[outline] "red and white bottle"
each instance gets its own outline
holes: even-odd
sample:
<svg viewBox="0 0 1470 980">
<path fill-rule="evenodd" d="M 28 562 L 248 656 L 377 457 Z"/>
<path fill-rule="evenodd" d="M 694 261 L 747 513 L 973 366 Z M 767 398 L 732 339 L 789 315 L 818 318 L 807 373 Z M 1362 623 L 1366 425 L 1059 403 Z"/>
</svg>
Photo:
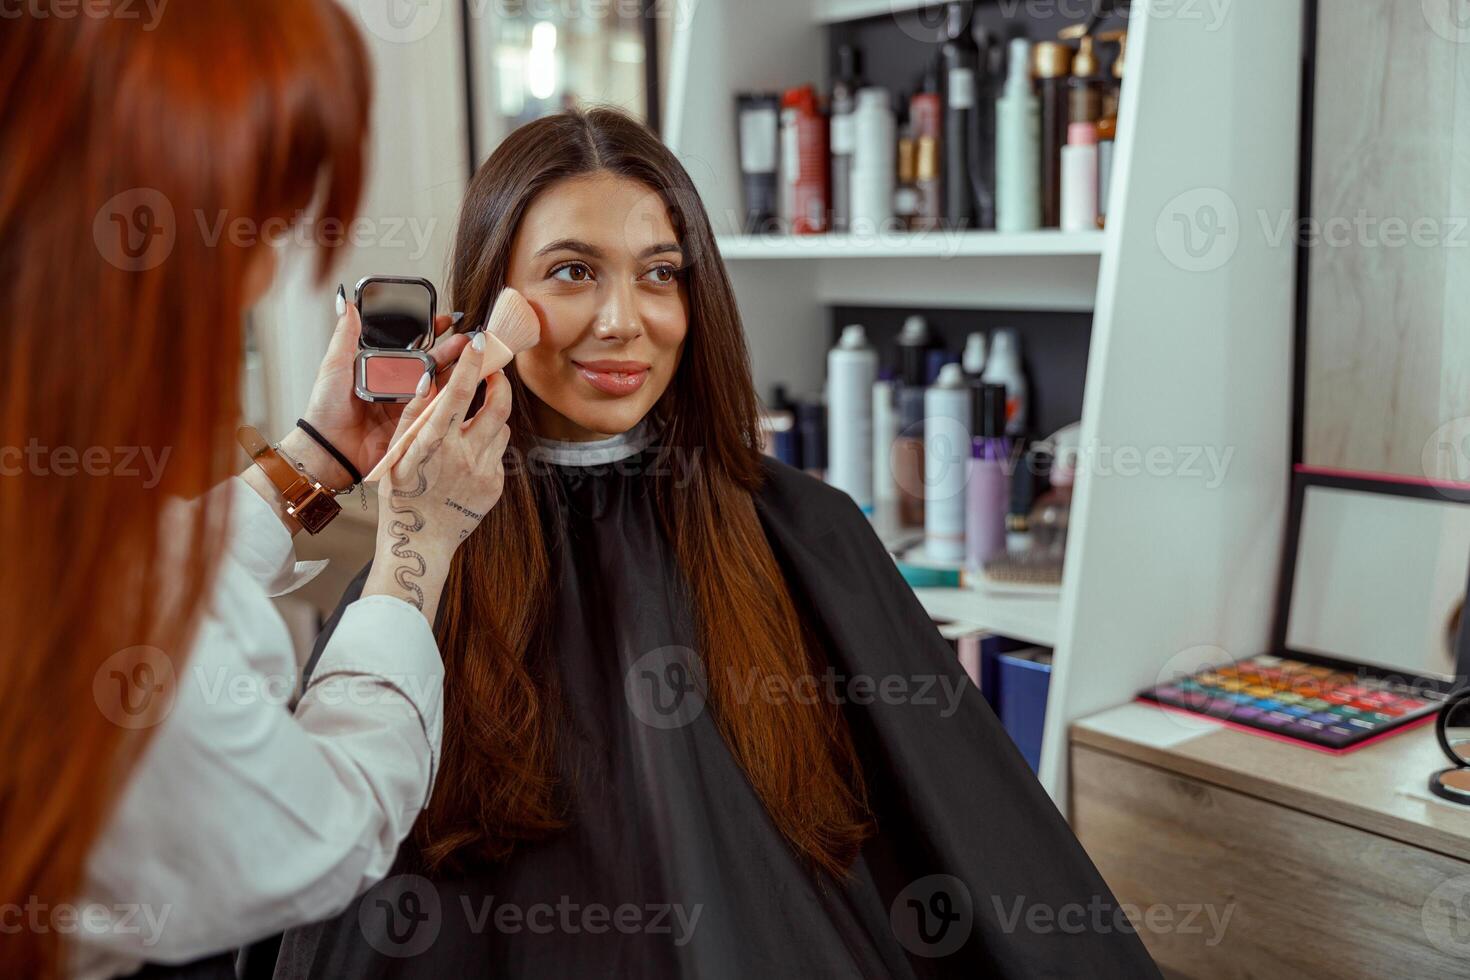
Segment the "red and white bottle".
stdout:
<svg viewBox="0 0 1470 980">
<path fill-rule="evenodd" d="M 828 122 L 818 105 L 815 89 L 808 85 L 788 90 L 782 99 L 782 201 L 790 211 L 782 216 L 789 221 L 789 231 L 793 234 L 820 234 L 828 231 L 830 210 Z"/>
</svg>

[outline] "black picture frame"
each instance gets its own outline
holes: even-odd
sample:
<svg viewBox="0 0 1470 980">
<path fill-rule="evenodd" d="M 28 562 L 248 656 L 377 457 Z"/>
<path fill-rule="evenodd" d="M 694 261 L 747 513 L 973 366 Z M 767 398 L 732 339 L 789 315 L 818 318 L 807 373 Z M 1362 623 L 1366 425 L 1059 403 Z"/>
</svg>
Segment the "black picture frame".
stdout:
<svg viewBox="0 0 1470 980">
<path fill-rule="evenodd" d="M 1455 674 L 1450 677 L 1391 670 L 1341 657 L 1294 649 L 1288 645 L 1288 632 L 1305 504 L 1308 490 L 1314 487 L 1345 490 L 1432 501 L 1457 506 L 1468 506 L 1466 500 L 1447 495 L 1433 483 L 1387 477 L 1380 478 L 1314 469 L 1300 464 L 1294 467 L 1286 535 L 1283 544 L 1271 637 L 1272 654 L 1351 671 L 1375 678 L 1411 676 L 1416 687 L 1424 692 L 1444 696 L 1450 693 L 1470 675 L 1470 616 L 1462 616 L 1455 651 Z M 1470 602 L 1470 576 L 1466 576 L 1466 597 Z"/>
</svg>

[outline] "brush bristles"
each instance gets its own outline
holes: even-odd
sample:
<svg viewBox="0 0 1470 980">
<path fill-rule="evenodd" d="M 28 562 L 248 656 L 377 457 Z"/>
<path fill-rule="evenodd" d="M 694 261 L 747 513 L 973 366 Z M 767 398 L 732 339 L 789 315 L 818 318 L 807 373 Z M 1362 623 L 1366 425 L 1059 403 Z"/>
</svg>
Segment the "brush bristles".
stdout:
<svg viewBox="0 0 1470 980">
<path fill-rule="evenodd" d="M 536 312 L 519 292 L 507 286 L 498 296 L 490 317 L 489 332 L 495 336 L 515 354 L 533 347 L 539 342 L 540 328 Z"/>
</svg>

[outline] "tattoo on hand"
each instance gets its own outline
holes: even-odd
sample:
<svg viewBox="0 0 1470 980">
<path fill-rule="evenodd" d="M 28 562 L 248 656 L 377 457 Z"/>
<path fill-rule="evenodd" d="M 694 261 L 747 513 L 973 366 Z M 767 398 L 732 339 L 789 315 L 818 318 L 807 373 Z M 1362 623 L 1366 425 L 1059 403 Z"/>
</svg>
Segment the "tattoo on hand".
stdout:
<svg viewBox="0 0 1470 980">
<path fill-rule="evenodd" d="M 426 525 L 426 518 L 411 506 L 403 505 L 404 501 L 415 500 L 428 491 L 426 468 L 443 442 L 442 438 L 429 447 L 417 465 L 415 487 L 404 490 L 394 488 L 389 497 L 390 511 L 411 520 L 393 520 L 389 526 L 389 532 L 396 538 L 390 552 L 404 562 L 395 568 L 394 580 L 410 597 L 409 602 L 422 612 L 424 605 L 424 594 L 419 584 L 411 579 L 423 577 L 427 570 L 427 563 L 423 555 L 409 548 L 410 534 L 423 530 Z"/>
<path fill-rule="evenodd" d="M 484 519 L 485 514 L 476 512 L 447 497 L 444 502 L 446 506 L 478 522 Z"/>
</svg>

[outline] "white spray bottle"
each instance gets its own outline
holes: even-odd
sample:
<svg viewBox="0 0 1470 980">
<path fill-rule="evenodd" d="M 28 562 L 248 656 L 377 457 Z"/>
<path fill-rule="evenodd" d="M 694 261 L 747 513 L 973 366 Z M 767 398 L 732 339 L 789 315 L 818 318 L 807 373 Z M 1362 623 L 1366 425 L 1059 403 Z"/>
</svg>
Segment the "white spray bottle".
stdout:
<svg viewBox="0 0 1470 980">
<path fill-rule="evenodd" d="M 850 495 L 866 514 L 874 511 L 873 411 L 874 388 L 878 373 L 878 355 L 870 344 L 861 325 L 852 325 L 845 328 L 838 343 L 828 354 L 828 483 Z"/>
</svg>

